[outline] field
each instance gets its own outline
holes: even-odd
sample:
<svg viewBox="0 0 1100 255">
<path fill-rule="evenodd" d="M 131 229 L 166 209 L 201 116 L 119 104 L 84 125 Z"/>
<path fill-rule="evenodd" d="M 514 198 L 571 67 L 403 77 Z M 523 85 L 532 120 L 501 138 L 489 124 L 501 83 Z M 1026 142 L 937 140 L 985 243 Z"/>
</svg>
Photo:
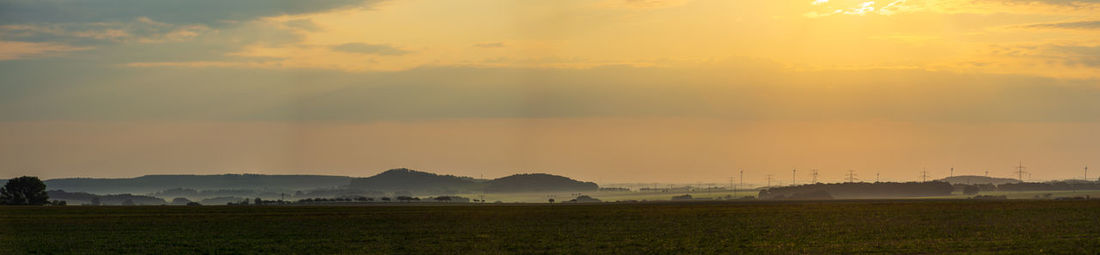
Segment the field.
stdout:
<svg viewBox="0 0 1100 255">
<path fill-rule="evenodd" d="M 606 202 L 625 201 L 653 201 L 670 200 L 670 197 L 688 194 L 697 199 L 726 199 L 727 196 L 737 198 L 748 196 L 754 197 L 760 192 L 756 191 L 740 191 L 736 193 L 727 191 L 715 192 L 696 191 L 686 192 L 641 192 L 637 191 L 623 192 L 602 192 L 589 192 L 583 193 Z M 564 201 L 576 196 L 576 193 L 516 193 L 494 194 L 457 194 L 460 196 L 475 199 L 483 198 L 487 201 L 491 202 L 495 201 L 533 203 L 544 203 L 551 197 L 559 201 Z M 1084 190 L 1078 191 L 1062 190 L 1060 191 L 982 191 L 979 195 L 1005 196 L 1010 199 L 1033 199 L 1038 196 L 1051 195 L 1048 199 L 1053 198 L 1084 197 L 1100 198 L 1100 190 Z M 900 198 L 892 199 L 966 199 L 974 195 L 965 195 L 960 192 L 947 196 Z"/>
<path fill-rule="evenodd" d="M 223 206 L 182 207 L 163 206 L 41 207 L 0 207 L 0 245 L 6 254 L 43 253 L 130 253 L 153 254 L 192 253 L 359 253 L 378 254 L 563 253 L 574 254 L 609 253 L 625 254 L 790 253 L 1012 253 L 1024 254 L 1051 253 L 1093 254 L 1100 252 L 1100 200 L 1053 201 L 1049 200 L 897 200 L 893 201 L 637 203 L 565 204 L 430 205 L 237 207 Z"/>
</svg>

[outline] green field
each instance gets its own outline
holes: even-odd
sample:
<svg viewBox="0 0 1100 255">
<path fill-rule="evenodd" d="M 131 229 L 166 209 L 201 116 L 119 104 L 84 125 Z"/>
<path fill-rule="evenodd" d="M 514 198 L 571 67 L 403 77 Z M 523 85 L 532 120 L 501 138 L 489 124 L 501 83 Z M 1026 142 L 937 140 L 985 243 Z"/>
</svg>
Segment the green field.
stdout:
<svg viewBox="0 0 1100 255">
<path fill-rule="evenodd" d="M 0 246 L 5 254 L 44 253 L 129 253 L 152 254 L 191 253 L 371 253 L 382 254 L 559 253 L 580 254 L 603 253 L 633 254 L 768 253 L 1010 253 L 1026 254 L 1049 253 L 1093 254 L 1100 252 L 1100 200 L 1057 201 L 1043 200 L 910 200 L 902 201 L 624 203 L 578 204 L 427 205 L 239 207 L 221 206 L 185 207 L 159 206 L 131 207 L 112 206 L 92 207 L 0 207 Z"/>
</svg>

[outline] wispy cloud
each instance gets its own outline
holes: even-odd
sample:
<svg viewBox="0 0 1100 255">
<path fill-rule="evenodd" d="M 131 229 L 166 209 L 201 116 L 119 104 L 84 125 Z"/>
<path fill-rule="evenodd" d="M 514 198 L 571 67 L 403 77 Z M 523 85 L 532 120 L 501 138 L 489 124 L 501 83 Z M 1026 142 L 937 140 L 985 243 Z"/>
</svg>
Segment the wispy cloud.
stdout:
<svg viewBox="0 0 1100 255">
<path fill-rule="evenodd" d="M 263 17 L 312 13 L 342 8 L 361 7 L 369 7 L 381 1 L 375 0 L 323 0 L 309 1 L 287 0 L 236 0 L 232 1 L 216 0 L 166 1 L 140 1 L 118 0 L 84 1 L 50 0 L 16 0 L 5 1 L 0 9 L 0 24 L 70 23 L 99 22 L 123 22 L 142 17 L 173 24 L 221 24 L 234 21 L 248 21 Z"/>
<path fill-rule="evenodd" d="M 1064 29 L 1087 30 L 1100 30 L 1100 20 L 1092 20 L 1088 21 L 1078 21 L 1068 22 L 1046 23 L 1034 24 L 1028 25 L 1022 26 L 1026 28 L 1050 29 Z"/>
<path fill-rule="evenodd" d="M 603 4 L 605 7 L 616 8 L 642 9 L 661 8 L 672 7 L 682 5 L 691 1 L 692 0 L 605 0 Z"/>
<path fill-rule="evenodd" d="M 331 49 L 338 51 L 351 53 L 368 54 L 388 56 L 401 56 L 412 52 L 410 51 L 384 44 L 351 43 L 347 43 L 345 44 L 331 46 Z"/>
<path fill-rule="evenodd" d="M 140 17 L 131 21 L 123 22 L 69 23 L 37 24 L 0 25 L 0 35 L 8 38 L 29 41 L 58 41 L 81 44 L 93 41 L 150 43 L 183 41 L 193 38 L 212 29 L 203 25 L 177 25 L 160 22 L 144 17 Z"/>
<path fill-rule="evenodd" d="M 474 47 L 485 48 L 501 48 L 506 46 L 503 42 L 486 42 L 484 43 L 478 43 L 473 45 Z"/>
<path fill-rule="evenodd" d="M 847 1 L 832 3 L 827 0 L 817 0 L 810 3 L 814 6 L 819 6 L 817 10 L 804 14 L 805 17 L 815 18 L 824 17 L 835 15 L 855 15 L 859 16 L 875 14 L 878 15 L 891 15 L 911 9 L 907 4 L 906 0 L 898 0 L 878 2 L 874 1 L 865 1 L 855 2 Z"/>
<path fill-rule="evenodd" d="M 47 56 L 64 52 L 77 51 L 92 49 L 89 47 L 78 47 L 60 44 L 43 42 L 30 42 L 8 41 L 0 41 L 0 61 L 36 57 Z"/>
</svg>

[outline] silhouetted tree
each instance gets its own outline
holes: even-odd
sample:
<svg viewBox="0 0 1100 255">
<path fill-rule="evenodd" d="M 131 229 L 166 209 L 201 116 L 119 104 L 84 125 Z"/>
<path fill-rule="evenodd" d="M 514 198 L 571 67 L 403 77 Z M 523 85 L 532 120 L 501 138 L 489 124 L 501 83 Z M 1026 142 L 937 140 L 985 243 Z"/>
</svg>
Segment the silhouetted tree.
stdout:
<svg viewBox="0 0 1100 255">
<path fill-rule="evenodd" d="M 980 190 L 978 186 L 970 185 L 963 187 L 963 194 L 966 195 L 974 195 L 978 194 Z"/>
<path fill-rule="evenodd" d="M 197 202 L 189 202 L 185 205 L 188 206 L 201 206 L 201 204 Z"/>
<path fill-rule="evenodd" d="M 127 199 L 121 203 L 121 205 L 126 206 L 131 206 L 135 205 L 135 204 L 132 199 Z"/>
<path fill-rule="evenodd" d="M 548 200 L 549 203 L 554 203 L 555 201 L 555 199 L 551 198 L 549 199 Z"/>
<path fill-rule="evenodd" d="M 263 200 L 260 198 L 258 197 L 254 199 L 254 205 L 263 205 Z"/>
<path fill-rule="evenodd" d="M 45 190 L 46 186 L 39 178 L 30 176 L 24 176 L 11 179 L 6 183 L 4 187 L 0 188 L 0 204 L 15 205 L 43 205 L 49 203 L 49 197 Z"/>
<path fill-rule="evenodd" d="M 97 195 L 96 197 L 92 197 L 90 202 L 92 206 L 97 206 L 101 205 L 101 202 L 99 197 Z"/>
</svg>

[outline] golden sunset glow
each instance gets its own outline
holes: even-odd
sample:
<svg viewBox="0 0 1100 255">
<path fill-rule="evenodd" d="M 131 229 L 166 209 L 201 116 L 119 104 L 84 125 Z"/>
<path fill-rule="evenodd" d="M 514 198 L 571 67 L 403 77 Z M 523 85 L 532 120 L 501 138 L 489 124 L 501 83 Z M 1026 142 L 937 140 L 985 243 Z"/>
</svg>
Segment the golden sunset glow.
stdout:
<svg viewBox="0 0 1100 255">
<path fill-rule="evenodd" d="M 791 168 L 820 168 L 825 179 L 838 179 L 850 169 L 881 172 L 884 179 L 911 180 L 921 168 L 1008 175 L 1017 161 L 1028 162 L 1036 179 L 1074 179 L 1083 164 L 1100 160 L 1100 2 L 1088 0 L 849 0 L 747 1 L 673 0 L 436 1 L 422 0 L 326 0 L 306 5 L 292 1 L 242 1 L 222 6 L 218 1 L 198 1 L 205 12 L 161 2 L 119 6 L 65 5 L 60 1 L 10 1 L 0 13 L 0 175 L 133 176 L 150 173 L 202 172 L 318 173 L 363 176 L 398 167 L 430 169 L 448 174 L 501 176 L 532 169 L 602 182 L 721 181 L 739 168 L 759 177 L 771 173 L 788 173 Z"/>
</svg>

